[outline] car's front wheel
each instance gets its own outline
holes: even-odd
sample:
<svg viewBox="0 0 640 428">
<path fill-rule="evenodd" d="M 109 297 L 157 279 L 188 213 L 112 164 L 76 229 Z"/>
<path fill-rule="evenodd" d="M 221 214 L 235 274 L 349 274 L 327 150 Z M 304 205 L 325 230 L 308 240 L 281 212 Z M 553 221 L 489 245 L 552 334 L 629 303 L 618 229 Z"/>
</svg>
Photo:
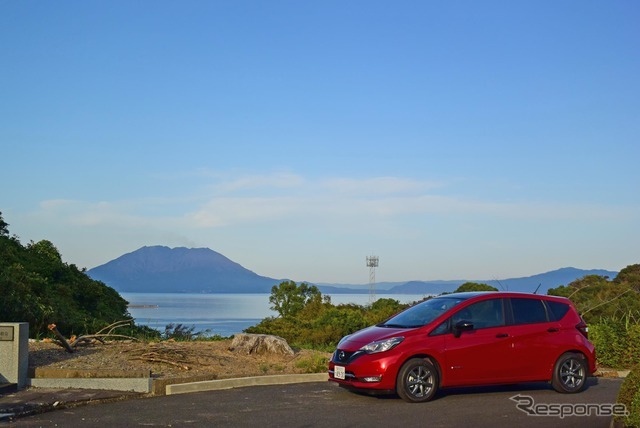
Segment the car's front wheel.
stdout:
<svg viewBox="0 0 640 428">
<path fill-rule="evenodd" d="M 407 361 L 401 368 L 398 375 L 396 387 L 397 393 L 403 400 L 413 403 L 424 402 L 431 400 L 437 392 L 439 381 L 438 372 L 432 363 L 427 360 L 419 358 L 414 358 Z"/>
<path fill-rule="evenodd" d="M 574 393 L 582 391 L 586 387 L 588 371 L 585 357 L 578 353 L 569 352 L 562 355 L 557 361 L 554 367 L 553 375 L 551 385 L 557 391 L 563 393 Z"/>
</svg>

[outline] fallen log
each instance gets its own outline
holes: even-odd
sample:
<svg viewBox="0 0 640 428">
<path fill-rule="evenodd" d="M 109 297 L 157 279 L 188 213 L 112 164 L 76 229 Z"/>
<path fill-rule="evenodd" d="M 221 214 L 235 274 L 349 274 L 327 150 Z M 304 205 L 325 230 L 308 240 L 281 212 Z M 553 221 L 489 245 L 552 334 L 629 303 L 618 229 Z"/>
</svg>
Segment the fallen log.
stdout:
<svg viewBox="0 0 640 428">
<path fill-rule="evenodd" d="M 58 339 L 62 347 L 63 346 L 67 351 L 67 352 L 71 353 L 75 352 L 73 348 L 66 339 L 59 331 L 57 328 L 56 324 L 48 324 L 48 329 L 54 333 Z"/>
</svg>

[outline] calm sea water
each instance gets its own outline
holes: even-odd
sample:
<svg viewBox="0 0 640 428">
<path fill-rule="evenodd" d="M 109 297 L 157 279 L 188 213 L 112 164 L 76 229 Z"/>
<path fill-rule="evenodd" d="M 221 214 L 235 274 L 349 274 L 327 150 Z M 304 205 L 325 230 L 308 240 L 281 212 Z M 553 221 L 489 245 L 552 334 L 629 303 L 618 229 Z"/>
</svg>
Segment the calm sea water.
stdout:
<svg viewBox="0 0 640 428">
<path fill-rule="evenodd" d="M 201 332 L 209 330 L 208 335 L 230 336 L 241 332 L 245 329 L 258 323 L 266 317 L 277 316 L 276 312 L 270 310 L 269 294 L 190 294 L 168 293 L 121 293 L 122 297 L 130 303 L 129 312 L 134 317 L 136 324 L 148 326 L 163 331 L 167 324 L 182 324 L 188 327 L 195 326 L 195 332 Z M 355 303 L 361 305 L 369 304 L 369 294 L 330 294 L 333 304 Z M 378 294 L 376 298 L 392 298 L 404 303 L 409 303 L 423 299 L 425 295 L 392 295 Z"/>
</svg>

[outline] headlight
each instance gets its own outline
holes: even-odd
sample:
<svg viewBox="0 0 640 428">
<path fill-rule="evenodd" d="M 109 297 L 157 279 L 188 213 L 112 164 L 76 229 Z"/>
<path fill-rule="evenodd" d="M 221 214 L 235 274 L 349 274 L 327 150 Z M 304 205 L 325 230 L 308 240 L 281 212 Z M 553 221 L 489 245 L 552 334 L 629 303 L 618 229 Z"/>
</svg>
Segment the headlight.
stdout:
<svg viewBox="0 0 640 428">
<path fill-rule="evenodd" d="M 393 338 L 377 341 L 372 342 L 360 348 L 360 351 L 363 351 L 367 353 L 375 353 L 384 352 L 392 349 L 404 340 L 404 337 L 393 337 Z"/>
</svg>

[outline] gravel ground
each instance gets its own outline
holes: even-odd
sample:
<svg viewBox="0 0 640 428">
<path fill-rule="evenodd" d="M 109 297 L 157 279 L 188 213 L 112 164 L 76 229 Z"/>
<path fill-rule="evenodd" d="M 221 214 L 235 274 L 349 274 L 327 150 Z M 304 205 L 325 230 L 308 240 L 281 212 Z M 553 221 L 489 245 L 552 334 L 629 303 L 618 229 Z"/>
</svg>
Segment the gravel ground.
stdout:
<svg viewBox="0 0 640 428">
<path fill-rule="evenodd" d="M 204 341 L 180 342 L 171 341 L 153 342 L 111 341 L 103 343 L 98 342 L 84 345 L 78 345 L 73 354 L 56 344 L 38 341 L 29 341 L 29 368 L 92 370 L 114 369 L 121 370 L 150 370 L 154 378 L 166 379 L 206 375 L 221 379 L 227 378 L 264 375 L 321 372 L 326 370 L 326 363 L 331 353 L 306 350 L 299 350 L 293 357 L 280 355 L 249 355 L 228 350 L 232 340 Z"/>
</svg>

